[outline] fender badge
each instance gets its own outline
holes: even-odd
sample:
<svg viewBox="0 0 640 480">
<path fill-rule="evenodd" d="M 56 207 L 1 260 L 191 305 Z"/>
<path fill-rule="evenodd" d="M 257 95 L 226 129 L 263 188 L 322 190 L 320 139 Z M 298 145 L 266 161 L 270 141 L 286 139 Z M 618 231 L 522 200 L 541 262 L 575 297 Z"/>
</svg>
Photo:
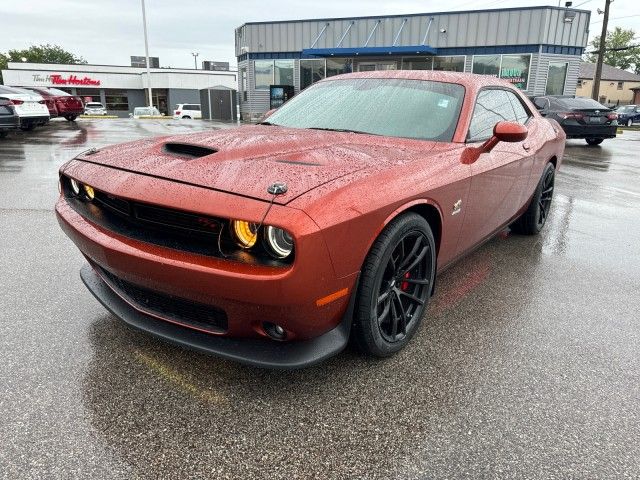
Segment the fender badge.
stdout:
<svg viewBox="0 0 640 480">
<path fill-rule="evenodd" d="M 459 200 L 455 202 L 453 206 L 452 215 L 456 215 L 456 214 L 460 213 L 462 204 L 462 200 L 460 198 Z"/>
</svg>

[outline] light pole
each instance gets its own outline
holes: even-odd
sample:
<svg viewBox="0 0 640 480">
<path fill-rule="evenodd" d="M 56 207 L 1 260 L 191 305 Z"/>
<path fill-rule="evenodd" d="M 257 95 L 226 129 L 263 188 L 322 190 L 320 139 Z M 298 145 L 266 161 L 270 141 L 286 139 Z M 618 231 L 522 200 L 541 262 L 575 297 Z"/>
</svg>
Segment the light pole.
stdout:
<svg viewBox="0 0 640 480">
<path fill-rule="evenodd" d="M 145 1 L 141 0 L 142 7 L 143 25 L 144 37 L 145 47 L 146 69 L 147 77 L 148 101 L 148 106 L 153 107 L 152 92 L 150 74 L 150 64 L 148 44 L 147 27 L 146 14 L 145 5 Z"/>
<path fill-rule="evenodd" d="M 199 53 L 195 52 L 193 52 L 191 53 L 194 58 L 194 66 L 196 70 L 198 69 L 197 64 L 197 58 L 199 55 Z"/>
</svg>

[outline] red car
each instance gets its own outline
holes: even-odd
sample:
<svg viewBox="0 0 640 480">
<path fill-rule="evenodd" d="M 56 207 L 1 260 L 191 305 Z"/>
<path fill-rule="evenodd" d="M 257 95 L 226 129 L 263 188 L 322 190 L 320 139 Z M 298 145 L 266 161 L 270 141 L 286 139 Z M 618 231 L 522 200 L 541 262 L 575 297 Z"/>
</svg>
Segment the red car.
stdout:
<svg viewBox="0 0 640 480">
<path fill-rule="evenodd" d="M 49 87 L 21 87 L 21 88 L 30 90 L 42 96 L 49 109 L 51 117 L 53 118 L 52 107 L 55 108 L 55 116 L 59 116 L 63 117 L 69 121 L 75 121 L 76 118 L 84 113 L 84 104 L 81 98 L 70 94 L 62 90 Z"/>
<path fill-rule="evenodd" d="M 88 260 L 80 275 L 89 289 L 115 316 L 138 328 L 175 343 L 250 364 L 276 368 L 303 367 L 320 361 L 344 349 L 350 337 L 368 354 L 387 357 L 406 345 L 419 327 L 434 287 L 436 274 L 507 226 L 522 234 L 537 234 L 544 226 L 552 201 L 555 174 L 564 153 L 565 134 L 556 122 L 542 118 L 525 96 L 504 80 L 461 73 L 413 71 L 377 72 L 339 75 L 316 83 L 289 101 L 259 125 L 146 140 L 90 151 L 66 163 L 60 170 L 61 195 L 55 208 L 60 225 Z"/>
</svg>

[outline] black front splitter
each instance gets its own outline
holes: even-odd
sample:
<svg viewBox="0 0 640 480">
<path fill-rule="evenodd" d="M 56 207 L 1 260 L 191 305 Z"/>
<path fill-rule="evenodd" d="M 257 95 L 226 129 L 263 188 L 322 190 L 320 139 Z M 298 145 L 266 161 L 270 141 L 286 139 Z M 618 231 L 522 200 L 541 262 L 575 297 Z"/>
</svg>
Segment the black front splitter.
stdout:
<svg viewBox="0 0 640 480">
<path fill-rule="evenodd" d="M 238 339 L 207 334 L 169 323 L 149 316 L 135 309 L 112 290 L 87 263 L 81 269 L 80 274 L 83 282 L 100 303 L 115 316 L 133 327 L 175 344 L 249 365 L 273 369 L 294 369 L 308 367 L 337 354 L 344 349 L 348 342 L 355 295 L 352 296 L 349 306 L 341 323 L 333 329 L 314 339 L 302 341 L 281 342 L 260 338 L 246 338 Z"/>
</svg>

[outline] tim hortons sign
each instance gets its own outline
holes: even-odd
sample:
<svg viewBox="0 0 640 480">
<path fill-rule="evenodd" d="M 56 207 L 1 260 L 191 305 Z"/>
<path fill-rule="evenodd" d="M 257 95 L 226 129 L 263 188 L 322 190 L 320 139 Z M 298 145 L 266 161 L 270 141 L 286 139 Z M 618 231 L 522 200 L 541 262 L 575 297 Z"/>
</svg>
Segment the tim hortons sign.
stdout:
<svg viewBox="0 0 640 480">
<path fill-rule="evenodd" d="M 67 76 L 64 76 L 60 74 L 53 74 L 47 75 L 33 74 L 33 81 L 36 83 L 50 83 L 56 85 L 73 85 L 98 86 L 101 84 L 100 80 L 96 80 L 86 76 L 81 77 L 71 74 Z"/>
</svg>

